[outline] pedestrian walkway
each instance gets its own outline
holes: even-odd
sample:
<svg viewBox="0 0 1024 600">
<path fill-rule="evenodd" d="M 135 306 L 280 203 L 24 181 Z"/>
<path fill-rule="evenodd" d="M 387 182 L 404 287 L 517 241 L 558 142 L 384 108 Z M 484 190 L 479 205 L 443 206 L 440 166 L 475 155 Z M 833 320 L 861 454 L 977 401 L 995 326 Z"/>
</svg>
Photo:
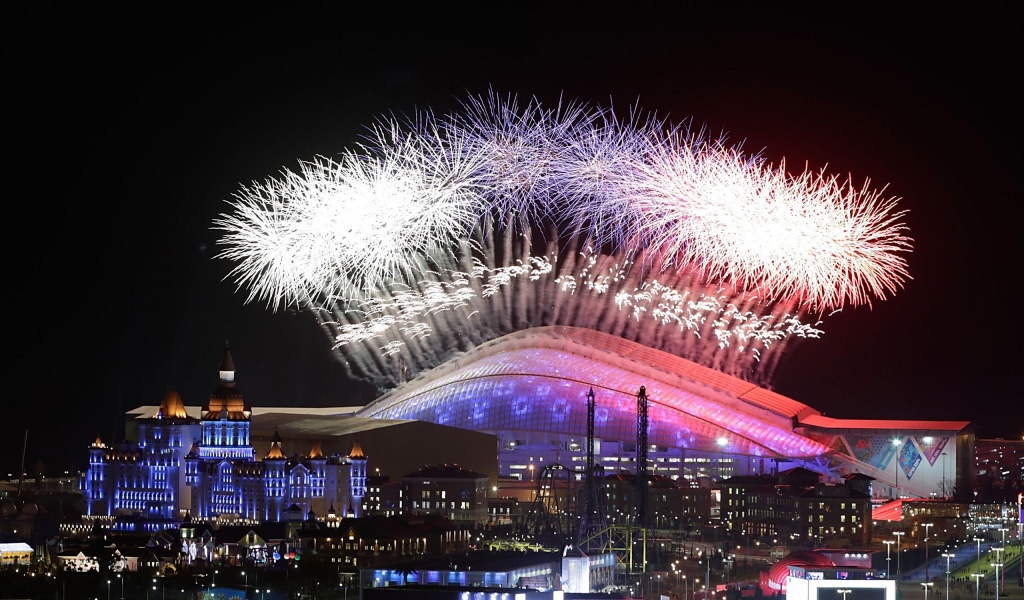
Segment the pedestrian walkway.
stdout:
<svg viewBox="0 0 1024 600">
<path fill-rule="evenodd" d="M 954 550 L 948 559 L 949 577 L 948 600 L 996 600 L 996 569 L 993 564 L 997 557 L 1003 564 L 998 573 L 1003 584 L 998 591 L 998 600 L 1024 600 L 1024 586 L 1020 585 L 1021 560 L 1022 548 L 1017 545 L 1009 545 L 995 556 L 991 550 L 992 544 L 979 547 L 967 544 Z M 926 592 L 930 600 L 946 600 L 947 594 L 946 585 L 947 557 L 940 556 L 905 574 L 898 586 L 902 600 L 924 600 Z M 932 582 L 927 591 L 923 583 Z M 975 573 L 981 575 L 980 581 L 974 577 Z"/>
</svg>

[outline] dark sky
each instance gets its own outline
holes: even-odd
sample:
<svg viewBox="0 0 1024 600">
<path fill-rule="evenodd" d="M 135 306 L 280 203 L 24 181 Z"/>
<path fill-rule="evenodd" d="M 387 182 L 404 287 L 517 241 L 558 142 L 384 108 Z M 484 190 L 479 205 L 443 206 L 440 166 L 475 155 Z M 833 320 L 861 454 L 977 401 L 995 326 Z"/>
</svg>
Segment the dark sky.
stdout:
<svg viewBox="0 0 1024 600">
<path fill-rule="evenodd" d="M 367 386 L 347 381 L 331 357 L 328 340 L 310 316 L 247 305 L 225 276 L 230 265 L 218 259 L 213 221 L 243 184 L 264 180 L 317 155 L 331 156 L 350 146 L 376 117 L 430 106 L 440 113 L 489 88 L 554 103 L 560 95 L 598 104 L 637 105 L 679 121 L 689 118 L 772 160 L 870 180 L 901 200 L 916 248 L 909 261 L 913 279 L 895 298 L 828 318 L 823 339 L 791 346 L 775 377 L 776 390 L 836 417 L 972 420 L 980 437 L 1018 437 L 1024 430 L 1019 376 L 1022 185 L 1021 178 L 1021 10 L 1009 1 L 944 13 L 935 5 L 908 15 L 844 2 L 841 8 L 806 10 L 783 4 L 692 3 L 473 3 L 379 3 L 309 3 L 300 8 L 188 8 L 179 4 L 152 4 L 138 12 L 106 12 L 103 8 L 37 3 L 4 17 L 3 50 L 7 289 L 10 325 L 2 473 L 16 472 L 28 429 L 27 470 L 40 458 L 50 473 L 83 466 L 86 445 L 99 433 L 106 441 L 120 434 L 123 410 L 159 401 L 168 387 L 177 386 L 187 404 L 201 404 L 213 389 L 224 344 L 230 341 L 241 388 L 252 405 L 324 406 L 361 403 L 369 397 Z"/>
</svg>

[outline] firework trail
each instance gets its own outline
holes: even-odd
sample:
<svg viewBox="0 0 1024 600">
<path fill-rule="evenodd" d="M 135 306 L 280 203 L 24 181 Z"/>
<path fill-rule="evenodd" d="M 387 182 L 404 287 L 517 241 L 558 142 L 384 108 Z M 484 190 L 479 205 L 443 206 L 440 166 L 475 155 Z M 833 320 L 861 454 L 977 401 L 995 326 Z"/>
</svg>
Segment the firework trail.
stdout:
<svg viewBox="0 0 1024 600">
<path fill-rule="evenodd" d="M 676 354 L 756 383 L 765 384 L 789 339 L 819 337 L 819 322 L 807 315 L 864 304 L 896 292 L 909 277 L 903 255 L 912 249 L 894 199 L 823 173 L 793 174 L 692 129 L 634 111 L 622 119 L 611 110 L 567 102 L 550 108 L 491 93 L 464 101 L 461 111 L 439 117 L 426 111 L 404 121 L 382 120 L 373 126 L 357 150 L 300 164 L 299 171 L 244 188 L 214 225 L 224 232 L 220 256 L 236 262 L 230 276 L 249 293 L 247 301 L 262 300 L 275 308 L 293 303 L 316 312 L 350 374 L 372 380 L 384 389 L 487 341 L 532 326 L 563 325 L 592 328 Z"/>
</svg>

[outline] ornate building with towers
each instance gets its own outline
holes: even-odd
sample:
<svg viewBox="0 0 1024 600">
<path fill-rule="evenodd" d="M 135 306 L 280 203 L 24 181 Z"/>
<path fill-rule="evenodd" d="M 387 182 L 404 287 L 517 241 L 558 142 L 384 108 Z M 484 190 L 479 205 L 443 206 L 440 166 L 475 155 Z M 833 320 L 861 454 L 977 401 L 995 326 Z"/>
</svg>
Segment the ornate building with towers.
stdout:
<svg viewBox="0 0 1024 600">
<path fill-rule="evenodd" d="M 87 514 L 96 517 L 135 517 L 154 523 L 175 521 L 186 516 L 199 520 L 265 522 L 284 521 L 287 515 L 301 514 L 303 518 L 333 514 L 359 517 L 366 491 L 367 459 L 357 439 L 348 455 L 325 455 L 317 441 L 306 454 L 285 455 L 280 435 L 275 431 L 269 451 L 260 461 L 250 439 L 251 411 L 235 383 L 235 369 L 230 349 L 226 349 L 219 370 L 219 384 L 197 418 L 189 416 L 178 392 L 169 390 L 153 416 L 139 420 L 139 439 L 108 447 L 98 436 L 89 449 L 89 466 L 81 478 Z"/>
</svg>

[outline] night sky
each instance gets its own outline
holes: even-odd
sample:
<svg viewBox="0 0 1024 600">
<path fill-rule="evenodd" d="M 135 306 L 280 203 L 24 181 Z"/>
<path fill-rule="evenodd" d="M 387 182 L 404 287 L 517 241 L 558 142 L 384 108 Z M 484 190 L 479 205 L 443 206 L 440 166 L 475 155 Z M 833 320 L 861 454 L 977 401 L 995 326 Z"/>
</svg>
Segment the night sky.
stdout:
<svg viewBox="0 0 1024 600">
<path fill-rule="evenodd" d="M 125 409 L 159 402 L 168 387 L 178 387 L 186 404 L 202 404 L 217 384 L 217 369 L 226 341 L 232 347 L 240 388 L 252 405 L 328 406 L 362 404 L 373 396 L 367 385 L 347 380 L 331 357 L 329 341 L 311 315 L 250 305 L 225 276 L 232 265 L 216 259 L 218 234 L 211 226 L 240 186 L 272 177 L 318 155 L 333 156 L 352 146 L 374 118 L 427 106 L 444 113 L 468 95 L 494 90 L 554 103 L 560 97 L 623 108 L 633 103 L 678 122 L 689 118 L 771 160 L 866 180 L 901 200 L 916 250 L 908 257 L 913 278 L 896 297 L 825 319 L 823 339 L 790 345 L 776 374 L 774 389 L 834 417 L 971 420 L 980 437 L 1015 437 L 1024 432 L 1019 374 L 1022 193 L 1021 9 L 1008 2 L 944 13 L 935 5 L 907 15 L 845 3 L 843 9 L 809 10 L 767 3 L 679 8 L 673 3 L 529 3 L 312 3 L 301 9 L 189 9 L 180 4 L 150 5 L 142 12 L 106 12 L 104 7 L 39 3 L 6 15 L 3 36 L 5 173 L 8 336 L 2 474 L 17 472 L 27 429 L 26 471 L 42 460 L 48 474 L 82 468 L 91 439 L 120 437 Z"/>
</svg>

